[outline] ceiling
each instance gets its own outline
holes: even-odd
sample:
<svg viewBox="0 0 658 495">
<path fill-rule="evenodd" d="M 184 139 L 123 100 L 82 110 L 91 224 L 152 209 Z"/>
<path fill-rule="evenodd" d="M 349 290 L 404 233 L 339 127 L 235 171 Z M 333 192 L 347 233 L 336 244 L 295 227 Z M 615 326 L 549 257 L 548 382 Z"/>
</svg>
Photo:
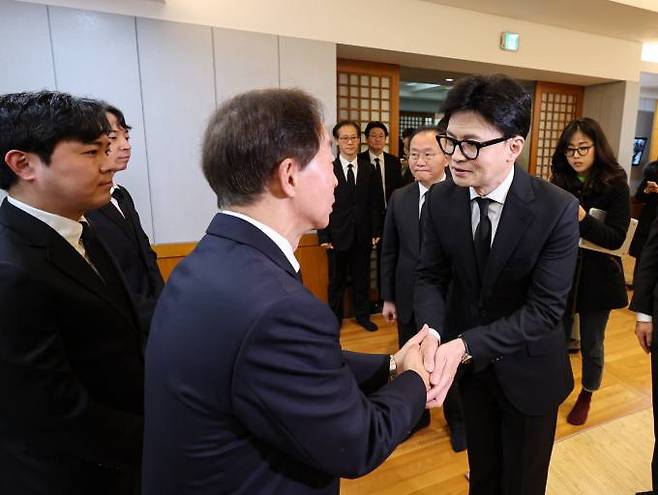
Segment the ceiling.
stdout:
<svg viewBox="0 0 658 495">
<path fill-rule="evenodd" d="M 427 2 L 532 22 L 592 33 L 615 38 L 641 42 L 658 42 L 658 1 L 654 0 L 542 0 L 422 0 Z"/>
</svg>

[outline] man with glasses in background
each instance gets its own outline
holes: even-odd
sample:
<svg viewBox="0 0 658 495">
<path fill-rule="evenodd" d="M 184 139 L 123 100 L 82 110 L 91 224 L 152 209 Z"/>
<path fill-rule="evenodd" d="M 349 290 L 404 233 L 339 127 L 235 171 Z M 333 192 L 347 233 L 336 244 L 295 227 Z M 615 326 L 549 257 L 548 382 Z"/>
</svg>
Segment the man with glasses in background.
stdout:
<svg viewBox="0 0 658 495">
<path fill-rule="evenodd" d="M 352 121 L 340 121 L 334 126 L 333 135 L 337 142 L 339 152 L 334 162 L 334 173 L 338 182 L 334 192 L 335 200 L 327 227 L 318 231 L 319 243 L 328 251 L 329 269 L 329 282 L 328 293 L 329 303 L 340 324 L 343 318 L 343 303 L 348 271 L 351 277 L 353 307 L 357 323 L 368 331 L 376 331 L 378 327 L 370 318 L 370 310 L 368 300 L 370 273 L 370 255 L 372 249 L 380 239 L 383 214 L 383 193 L 375 171 L 367 159 L 357 158 L 360 142 L 360 130 L 358 124 Z"/>
<path fill-rule="evenodd" d="M 436 338 L 423 343 L 425 364 L 432 375 L 428 406 L 442 404 L 459 367 L 459 386 L 468 445 L 471 495 L 535 495 L 544 493 L 554 437 L 558 407 L 574 386 L 561 323 L 575 267 L 579 234 L 577 218 L 578 203 L 574 197 L 543 180 L 531 176 L 515 163 L 523 148 L 530 124 L 531 99 L 522 87 L 504 75 L 465 77 L 449 92 L 443 108 L 449 123 L 445 134 L 437 138 L 442 149 L 450 158 L 451 181 L 434 186 L 427 195 L 422 228 L 422 242 L 416 281 L 414 307 L 417 329 L 427 322 Z"/>
</svg>

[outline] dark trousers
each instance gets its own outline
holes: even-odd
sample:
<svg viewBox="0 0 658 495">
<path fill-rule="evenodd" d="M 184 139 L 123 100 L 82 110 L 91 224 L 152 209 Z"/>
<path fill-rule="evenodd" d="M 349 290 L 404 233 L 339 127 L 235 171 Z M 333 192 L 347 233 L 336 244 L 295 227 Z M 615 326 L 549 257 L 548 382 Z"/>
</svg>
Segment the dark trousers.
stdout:
<svg viewBox="0 0 658 495">
<path fill-rule="evenodd" d="M 591 392 L 598 390 L 601 384 L 604 364 L 604 341 L 605 331 L 609 317 L 610 310 L 604 310 L 600 311 L 583 311 L 579 312 L 580 339 L 581 343 L 582 365 L 582 388 Z M 565 332 L 568 341 L 574 320 L 566 315 L 563 320 L 565 328 Z"/>
<path fill-rule="evenodd" d="M 455 429 L 464 427 L 462 414 L 462 409 L 457 380 L 455 380 L 449 390 L 442 408 L 444 416 L 451 432 Z M 418 332 L 412 315 L 411 321 L 406 323 L 398 321 L 398 339 L 400 348 L 411 338 Z"/>
<path fill-rule="evenodd" d="M 341 251 L 334 249 L 328 251 L 329 273 L 328 297 L 330 306 L 340 323 L 343 318 L 343 304 L 344 294 L 347 283 L 347 276 L 349 272 L 352 285 L 352 294 L 354 313 L 357 318 L 369 318 L 368 290 L 369 286 L 371 245 L 363 246 L 355 241 L 349 250 Z"/>
<path fill-rule="evenodd" d="M 549 465 L 556 427 L 557 408 L 544 416 L 527 416 L 518 411 L 507 399 L 501 389 L 493 368 L 489 368 L 477 374 L 465 373 L 459 383 L 468 447 L 468 456 L 470 471 L 469 495 L 541 495 L 545 493 Z"/>
</svg>

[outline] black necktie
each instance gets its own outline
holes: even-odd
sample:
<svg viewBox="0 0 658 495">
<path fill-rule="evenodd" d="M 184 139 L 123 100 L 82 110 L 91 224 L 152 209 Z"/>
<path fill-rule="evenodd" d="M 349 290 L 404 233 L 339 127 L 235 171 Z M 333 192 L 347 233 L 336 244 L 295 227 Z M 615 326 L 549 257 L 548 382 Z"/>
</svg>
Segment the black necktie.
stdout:
<svg viewBox="0 0 658 495">
<path fill-rule="evenodd" d="M 352 162 L 348 164 L 347 180 L 348 184 L 352 189 L 355 188 L 355 176 L 353 171 L 353 167 Z"/>
<path fill-rule="evenodd" d="M 375 164 L 375 167 L 380 177 L 381 177 L 381 171 L 380 160 L 379 158 L 375 158 L 374 160 Z"/>
<path fill-rule="evenodd" d="M 478 204 L 480 212 L 480 219 L 474 235 L 474 245 L 478 268 L 481 280 L 482 280 L 486 267 L 491 247 L 491 241 L 492 229 L 491 222 L 488 216 L 488 208 L 491 201 L 489 198 L 481 198 L 479 197 L 474 199 Z"/>
</svg>

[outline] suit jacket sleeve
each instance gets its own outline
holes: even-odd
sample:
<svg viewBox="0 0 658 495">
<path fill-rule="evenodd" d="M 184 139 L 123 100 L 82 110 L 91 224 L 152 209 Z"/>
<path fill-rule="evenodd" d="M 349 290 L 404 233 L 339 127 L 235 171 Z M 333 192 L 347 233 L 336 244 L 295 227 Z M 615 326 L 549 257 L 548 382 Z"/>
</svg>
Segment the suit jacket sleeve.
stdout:
<svg viewBox="0 0 658 495">
<path fill-rule="evenodd" d="M 623 244 L 628 228 L 630 220 L 630 197 L 628 185 L 624 183 L 614 187 L 610 192 L 610 205 L 603 222 L 596 219 L 588 213 L 583 220 L 579 223 L 580 233 L 581 237 L 587 240 L 607 249 L 618 249 Z"/>
<path fill-rule="evenodd" d="M 648 238 L 642 252 L 639 262 L 640 263 L 633 282 L 634 292 L 629 308 L 633 311 L 642 313 L 654 316 L 654 302 L 655 298 L 654 294 L 658 280 L 658 216 L 652 223 Z"/>
<path fill-rule="evenodd" d="M 645 193 L 644 191 L 647 186 L 648 180 L 646 177 L 644 177 L 638 187 L 636 191 L 635 198 L 639 201 L 644 203 L 649 199 L 650 195 L 650 193 Z"/>
<path fill-rule="evenodd" d="M 383 356 L 370 357 L 354 354 L 344 354 L 339 347 L 334 320 L 326 312 L 326 308 L 300 300 L 300 304 L 290 305 L 290 298 L 283 298 L 267 308 L 246 339 L 236 360 L 231 394 L 235 411 L 251 434 L 304 463 L 334 476 L 351 477 L 361 476 L 378 466 L 408 433 L 422 413 L 427 398 L 422 378 L 410 370 L 366 397 L 357 383 L 369 377 L 381 381 Z"/>
<path fill-rule="evenodd" d="M 57 300 L 51 293 L 19 268 L 6 264 L 0 266 L 0 313 L 2 317 L 2 329 L 0 335 L 0 399 L 3 414 L 28 434 L 38 434 L 39 441 L 47 442 L 55 450 L 93 462 L 111 465 L 136 465 L 140 462 L 143 425 L 142 417 L 105 406 L 91 398 L 70 365 L 55 315 Z"/>
<path fill-rule="evenodd" d="M 151 246 L 150 241 L 143 229 L 139 215 L 135 207 L 134 200 L 128 191 L 124 188 L 122 188 L 125 195 L 130 203 L 133 211 L 136 228 L 141 243 L 144 247 L 149 273 L 158 294 L 165 284 L 157 263 L 157 255 Z"/>
<path fill-rule="evenodd" d="M 443 341 L 447 337 L 444 333 L 445 313 L 445 304 L 447 291 L 452 275 L 451 263 L 441 245 L 440 240 L 433 228 L 433 216 L 432 195 L 430 190 L 425 197 L 425 203 L 421 215 L 421 248 L 416 273 L 416 279 L 414 291 L 414 310 L 416 325 L 419 329 L 426 323 L 440 334 Z"/>
<path fill-rule="evenodd" d="M 399 245 L 400 241 L 395 218 L 395 211 L 397 207 L 397 200 L 399 196 L 394 192 L 390 200 L 385 218 L 381 252 L 381 265 L 380 269 L 381 283 L 381 296 L 384 301 L 395 301 L 395 273 L 400 247 Z"/>
<path fill-rule="evenodd" d="M 571 288 L 578 250 L 578 224 L 577 217 L 578 203 L 574 198 L 564 209 L 543 246 L 532 273 L 532 277 L 527 296 L 522 306 L 511 314 L 487 324 L 464 331 L 462 335 L 473 357 L 474 371 L 483 370 L 495 358 L 518 351 L 529 343 L 541 339 L 558 326 L 565 310 L 568 293 Z"/>
</svg>

